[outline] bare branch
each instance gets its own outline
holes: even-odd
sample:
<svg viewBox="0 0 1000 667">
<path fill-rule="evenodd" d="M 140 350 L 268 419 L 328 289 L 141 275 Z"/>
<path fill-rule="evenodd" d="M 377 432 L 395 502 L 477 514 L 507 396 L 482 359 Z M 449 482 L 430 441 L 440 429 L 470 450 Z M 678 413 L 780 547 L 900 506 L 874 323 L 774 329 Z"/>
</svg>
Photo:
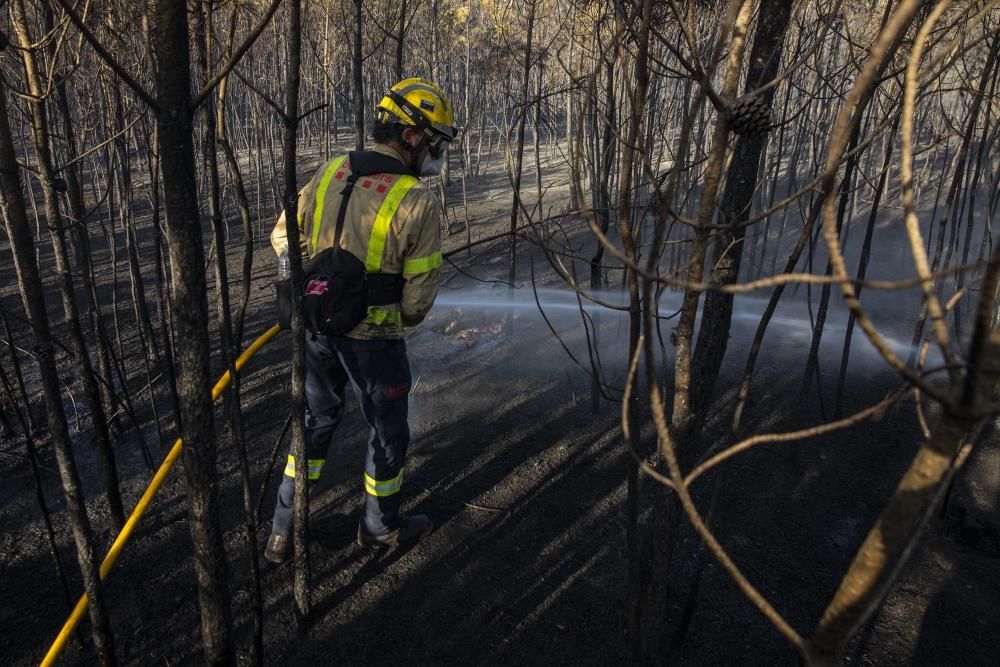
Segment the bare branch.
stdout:
<svg viewBox="0 0 1000 667">
<path fill-rule="evenodd" d="M 230 72 L 255 42 L 272 18 L 282 0 L 272 0 L 265 12 L 241 45 L 235 49 L 229 59 L 223 66 L 202 88 L 192 99 L 188 110 L 193 112 L 209 97 L 214 89 Z M 62 3 L 66 0 L 58 0 Z"/>
<path fill-rule="evenodd" d="M 101 58 L 129 88 L 153 110 L 159 113 L 160 107 L 154 97 L 118 63 L 114 57 L 100 42 L 72 7 L 67 0 L 55 0 L 59 5 Z"/>
</svg>

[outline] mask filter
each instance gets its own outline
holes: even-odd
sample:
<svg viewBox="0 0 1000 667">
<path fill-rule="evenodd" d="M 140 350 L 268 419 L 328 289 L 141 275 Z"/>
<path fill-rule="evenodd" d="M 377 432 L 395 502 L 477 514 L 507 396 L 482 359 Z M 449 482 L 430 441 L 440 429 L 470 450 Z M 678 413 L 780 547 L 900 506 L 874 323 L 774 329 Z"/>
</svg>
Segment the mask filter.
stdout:
<svg viewBox="0 0 1000 667">
<path fill-rule="evenodd" d="M 424 176 L 435 176 L 440 174 L 443 164 L 443 155 L 435 158 L 428 153 L 424 158 L 420 166 L 419 175 Z"/>
</svg>

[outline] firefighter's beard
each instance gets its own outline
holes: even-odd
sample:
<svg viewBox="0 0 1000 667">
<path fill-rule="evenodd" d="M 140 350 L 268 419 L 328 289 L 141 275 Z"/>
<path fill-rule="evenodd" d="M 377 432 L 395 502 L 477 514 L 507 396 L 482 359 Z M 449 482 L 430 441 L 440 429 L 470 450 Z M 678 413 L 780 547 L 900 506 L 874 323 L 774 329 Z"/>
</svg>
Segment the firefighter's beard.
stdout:
<svg viewBox="0 0 1000 667">
<path fill-rule="evenodd" d="M 419 175 L 424 176 L 435 176 L 440 174 L 443 164 L 443 156 L 436 158 L 431 157 L 430 153 L 428 153 L 420 164 Z"/>
</svg>

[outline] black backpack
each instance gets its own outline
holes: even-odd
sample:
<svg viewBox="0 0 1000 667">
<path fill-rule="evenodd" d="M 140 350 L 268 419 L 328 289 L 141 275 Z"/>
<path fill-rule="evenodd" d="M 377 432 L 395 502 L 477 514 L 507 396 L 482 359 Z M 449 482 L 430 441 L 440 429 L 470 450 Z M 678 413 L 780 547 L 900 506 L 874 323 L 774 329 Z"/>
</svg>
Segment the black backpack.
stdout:
<svg viewBox="0 0 1000 667">
<path fill-rule="evenodd" d="M 349 198 L 358 177 L 379 173 L 414 174 L 399 161 L 374 152 L 353 150 L 348 156 L 352 171 L 345 184 L 337 219 L 333 246 L 318 253 L 303 265 L 302 304 L 303 323 L 306 330 L 313 334 L 336 336 L 345 334 L 359 324 L 366 316 L 368 307 L 396 303 L 400 301 L 404 280 L 401 274 L 368 273 L 363 262 L 350 252 L 339 247 Z M 276 281 L 279 326 L 284 329 L 290 329 L 292 306 L 291 280 Z"/>
</svg>

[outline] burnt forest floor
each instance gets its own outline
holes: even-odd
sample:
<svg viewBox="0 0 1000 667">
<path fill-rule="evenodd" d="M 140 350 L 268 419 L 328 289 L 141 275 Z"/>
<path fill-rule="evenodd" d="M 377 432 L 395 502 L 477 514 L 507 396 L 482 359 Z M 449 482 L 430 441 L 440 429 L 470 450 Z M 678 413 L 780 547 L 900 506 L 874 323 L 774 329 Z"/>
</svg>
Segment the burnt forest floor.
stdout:
<svg viewBox="0 0 1000 667">
<path fill-rule="evenodd" d="M 589 367 L 580 315 L 565 298 L 539 316 L 531 289 L 532 272 L 546 289 L 538 298 L 553 300 L 557 284 L 538 249 L 522 242 L 517 295 L 511 305 L 504 286 L 478 282 L 506 277 L 506 242 L 481 246 L 448 264 L 438 306 L 407 339 L 413 378 L 410 415 L 412 438 L 403 493 L 404 510 L 431 514 L 435 531 L 411 549 L 370 553 L 355 546 L 366 432 L 354 399 L 333 443 L 310 518 L 311 616 L 297 620 L 291 594 L 292 566 L 261 562 L 264 612 L 264 664 L 380 665 L 404 661 L 416 665 L 626 665 L 626 571 L 624 518 L 626 457 L 617 403 L 602 401 L 596 415 L 591 406 L 591 378 L 567 354 L 548 326 L 553 326 L 579 361 Z M 808 636 L 920 439 L 911 401 L 858 426 L 806 441 L 758 447 L 722 465 L 699 482 L 694 495 L 721 541 L 747 576 L 802 635 Z M 996 544 L 958 532 L 951 521 L 935 520 L 884 606 L 851 647 L 849 664 L 1000 665 L 1000 582 Z M 106 584 L 118 658 L 126 665 L 200 665 L 199 620 L 182 470 L 172 473 Z M 700 553 L 687 519 L 680 521 L 673 559 L 666 576 L 670 596 L 662 632 L 678 640 L 662 655 L 673 665 L 796 665 L 796 653 L 744 597 L 715 561 Z M 37 665 L 68 613 L 52 564 L 20 435 L 2 442 L 0 502 L 0 664 Z M 839 355 L 824 355 L 825 407 L 799 387 L 808 343 L 791 315 L 768 336 L 747 418 L 746 432 L 799 428 L 828 420 Z M 288 437 L 271 458 L 287 414 L 289 334 L 283 334 L 252 360 L 242 379 L 242 411 L 255 495 L 268 479 L 256 540 L 263 550 Z M 238 646 L 244 653 L 250 638 L 250 572 L 243 539 L 238 458 L 228 439 L 220 435 L 220 488 Z M 736 322 L 717 398 L 718 417 L 702 436 L 719 447 L 733 440 L 724 429 L 755 322 L 750 314 Z M 873 355 L 854 355 L 844 405 L 848 413 L 880 400 L 899 383 Z M 627 352 L 627 319 L 616 314 L 593 314 L 600 328 L 601 364 L 613 394 L 620 395 Z M 76 428 L 76 451 L 101 554 L 111 540 L 97 454 Z M 270 325 L 273 255 L 266 246 L 257 251 L 245 345 Z M 61 559 L 77 596 L 79 578 L 50 447 L 43 447 L 45 497 L 53 509 Z M 126 508 L 132 508 L 150 479 L 131 429 L 117 443 Z M 646 541 L 661 492 L 644 479 L 641 534 Z M 94 664 L 93 650 L 73 639 L 60 664 Z M 173 439 L 166 391 L 159 397 L 166 444 L 151 447 L 158 463 Z M 694 575 L 701 572 L 686 634 L 676 633 Z M 15 293 L 7 287 L 0 295 L 14 311 Z M 663 344 L 671 356 L 669 322 L 665 322 Z M 125 348 L 141 355 L 133 332 Z M 157 431 L 147 421 L 143 433 L 153 442 Z M 5 254 L 4 279 L 13 274 Z"/>
</svg>

